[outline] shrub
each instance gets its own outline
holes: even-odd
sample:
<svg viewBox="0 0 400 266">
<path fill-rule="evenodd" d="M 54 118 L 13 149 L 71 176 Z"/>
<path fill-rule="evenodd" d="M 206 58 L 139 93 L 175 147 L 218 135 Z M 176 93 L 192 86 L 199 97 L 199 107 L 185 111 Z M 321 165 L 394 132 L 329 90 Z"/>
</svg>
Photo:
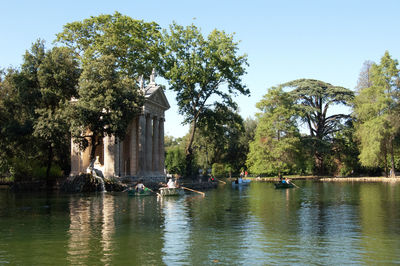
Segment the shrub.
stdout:
<svg viewBox="0 0 400 266">
<path fill-rule="evenodd" d="M 46 175 L 47 167 L 41 166 L 36 166 L 33 168 L 32 175 L 33 179 L 40 180 L 44 180 L 46 179 Z M 55 165 L 51 167 L 49 175 L 49 179 L 54 179 L 62 177 L 63 173 L 63 172 L 59 166 L 57 165 Z"/>
<path fill-rule="evenodd" d="M 214 163 L 212 166 L 212 175 L 216 177 L 224 177 L 227 173 L 226 169 L 224 164 L 220 163 Z"/>
</svg>

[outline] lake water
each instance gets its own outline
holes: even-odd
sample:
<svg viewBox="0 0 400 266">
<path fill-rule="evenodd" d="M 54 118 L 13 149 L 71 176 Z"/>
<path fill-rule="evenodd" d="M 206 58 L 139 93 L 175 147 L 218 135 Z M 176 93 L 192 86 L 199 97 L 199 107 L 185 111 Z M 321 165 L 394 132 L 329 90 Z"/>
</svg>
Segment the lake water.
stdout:
<svg viewBox="0 0 400 266">
<path fill-rule="evenodd" d="M 87 195 L 13 193 L 7 190 L 0 190 L 0 265 L 194 265 L 298 265 L 389 264 L 400 264 L 400 184 L 370 183 L 323 183 L 307 181 L 296 181 L 302 189 L 275 190 L 272 183 L 251 183 L 249 187 L 233 188 L 228 184 L 206 192 L 206 197 L 193 193 L 178 197 L 167 197 L 160 199 L 155 196 L 133 197 L 123 193 L 102 193 Z"/>
</svg>

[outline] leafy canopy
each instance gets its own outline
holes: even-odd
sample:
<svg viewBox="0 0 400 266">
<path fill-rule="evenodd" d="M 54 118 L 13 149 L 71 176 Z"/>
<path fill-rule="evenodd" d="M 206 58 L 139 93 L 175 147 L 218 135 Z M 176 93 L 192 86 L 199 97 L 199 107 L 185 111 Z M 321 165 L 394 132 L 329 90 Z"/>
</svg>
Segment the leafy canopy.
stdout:
<svg viewBox="0 0 400 266">
<path fill-rule="evenodd" d="M 341 104 L 348 105 L 352 101 L 354 94 L 351 90 L 338 86 L 334 86 L 328 83 L 322 81 L 311 79 L 299 79 L 280 85 L 285 88 L 292 88 L 291 95 L 295 98 L 295 102 L 300 110 L 302 120 L 306 123 L 309 129 L 310 133 L 308 141 L 311 145 L 315 163 L 314 173 L 323 174 L 324 170 L 324 154 L 330 152 L 332 140 L 335 132 L 341 129 L 343 120 L 350 117 L 346 114 L 329 114 L 330 107 Z"/>
<path fill-rule="evenodd" d="M 124 138 L 128 125 L 133 118 L 140 112 L 144 102 L 144 98 L 143 94 L 132 79 L 123 75 L 117 71 L 117 62 L 113 56 L 107 55 L 94 60 L 89 63 L 85 63 L 79 82 L 78 100 L 72 104 L 71 128 L 73 136 L 82 148 L 86 148 L 89 144 L 86 137 L 90 137 L 93 145 L 107 135 L 114 135 L 120 139 Z M 91 159 L 94 159 L 94 148 L 92 148 Z"/>
<path fill-rule="evenodd" d="M 136 20 L 116 12 L 112 15 L 101 15 L 87 19 L 66 24 L 62 32 L 57 35 L 57 41 L 58 41 L 76 50 L 83 62 L 89 60 L 93 60 L 105 55 L 113 56 L 115 60 L 115 65 L 117 69 L 125 75 L 130 77 L 137 78 L 141 75 L 149 76 L 153 68 L 159 66 L 164 48 L 162 44 L 162 36 L 160 32 L 160 27 L 154 22 L 145 22 L 141 20 Z"/>
<path fill-rule="evenodd" d="M 66 47 L 55 47 L 46 51 L 43 41 L 39 40 L 32 45 L 30 50 L 25 52 L 23 63 L 20 70 L 8 70 L 1 85 L 1 92 L 0 108 L 7 118 L 1 121 L 1 137 L 3 141 L 1 157 L 5 154 L 14 161 L 25 160 L 32 162 L 47 162 L 47 178 L 49 177 L 50 169 L 54 160 L 58 159 L 58 163 L 68 170 L 68 122 L 65 111 L 66 104 L 76 93 L 77 83 L 80 73 L 74 52 Z"/>
<path fill-rule="evenodd" d="M 229 35 L 222 31 L 214 30 L 205 38 L 197 27 L 193 25 L 185 27 L 173 23 L 170 27 L 170 32 L 164 32 L 167 51 L 166 55 L 165 76 L 168 80 L 170 85 L 170 89 L 176 92 L 176 98 L 179 109 L 179 113 L 184 116 L 184 123 L 191 125 L 191 131 L 188 140 L 185 152 L 186 153 L 187 169 L 192 169 L 193 151 L 192 147 L 198 125 L 198 121 L 206 118 L 209 112 L 215 110 L 217 106 L 226 106 L 234 110 L 238 108 L 232 97 L 240 93 L 246 95 L 250 93 L 242 82 L 241 78 L 245 73 L 245 67 L 247 64 L 247 55 L 237 55 L 238 49 L 238 43 L 233 42 L 233 36 Z M 193 175 L 188 170 L 187 176 Z"/>
<path fill-rule="evenodd" d="M 82 69 L 82 74 L 79 81 L 79 88 L 77 101 L 73 105 L 71 113 L 72 134 L 80 144 L 81 148 L 86 148 L 89 144 L 87 137 L 91 139 L 92 149 L 90 159 L 94 159 L 95 149 L 105 135 L 114 135 L 122 139 L 125 135 L 129 123 L 135 115 L 137 115 L 144 102 L 144 96 L 137 85 L 140 75 L 150 75 L 152 69 L 161 65 L 161 55 L 164 50 L 159 26 L 153 22 L 149 23 L 133 19 L 117 12 L 112 15 L 102 15 L 79 21 L 66 24 L 62 32 L 57 35 L 57 41 L 67 45 L 75 50 L 79 56 Z"/>
<path fill-rule="evenodd" d="M 331 134 L 337 130 L 340 125 L 341 119 L 349 117 L 348 115 L 342 114 L 335 114 L 329 115 L 328 112 L 329 108 L 337 104 L 349 105 L 351 101 L 354 97 L 354 93 L 350 90 L 339 86 L 334 86 L 328 83 L 322 81 L 311 79 L 299 79 L 280 85 L 284 87 L 294 88 L 291 93 L 295 98 L 299 108 L 301 109 L 303 119 L 307 124 L 309 128 L 311 136 L 322 140 L 323 139 L 331 137 Z"/>
<path fill-rule="evenodd" d="M 257 103 L 257 107 L 261 112 L 257 113 L 258 121 L 254 140 L 250 144 L 250 151 L 248 155 L 247 164 L 251 172 L 258 174 L 280 174 L 284 172 L 288 172 L 295 166 L 297 155 L 299 151 L 300 137 L 297 126 L 296 120 L 298 116 L 298 111 L 293 103 L 294 99 L 292 95 L 283 91 L 281 87 L 271 87 L 261 101 Z"/>
<path fill-rule="evenodd" d="M 211 96 L 218 96 L 218 100 L 232 108 L 236 108 L 236 104 L 232 101 L 232 96 L 241 93 L 246 95 L 250 93 L 242 83 L 241 77 L 245 74 L 245 70 L 244 66 L 247 65 L 247 55 L 238 56 L 238 43 L 233 42 L 233 36 L 229 35 L 222 31 L 214 30 L 209 34 L 207 39 L 204 38 L 200 31 L 196 26 L 192 25 L 185 27 L 173 23 L 170 27 L 170 35 L 166 33 L 167 57 L 167 66 L 168 70 L 165 75 L 169 80 L 170 88 L 177 93 L 177 100 L 179 108 L 179 112 L 186 117 L 185 123 L 190 123 L 198 118 L 206 109 L 211 107 L 217 103 L 209 103 Z"/>
<path fill-rule="evenodd" d="M 386 160 L 386 153 L 391 153 L 392 168 L 394 168 L 394 161 L 393 146 L 395 138 L 398 136 L 400 127 L 400 120 L 398 116 L 400 109 L 400 104 L 399 100 L 400 92 L 400 73 L 397 60 L 392 59 L 387 51 L 381 59 L 380 64 L 373 64 L 370 68 L 370 73 L 371 87 L 361 88 L 354 102 L 354 115 L 356 118 L 356 133 L 360 143 L 360 150 L 361 152 L 359 157 L 362 164 L 366 166 L 381 166 Z"/>
</svg>

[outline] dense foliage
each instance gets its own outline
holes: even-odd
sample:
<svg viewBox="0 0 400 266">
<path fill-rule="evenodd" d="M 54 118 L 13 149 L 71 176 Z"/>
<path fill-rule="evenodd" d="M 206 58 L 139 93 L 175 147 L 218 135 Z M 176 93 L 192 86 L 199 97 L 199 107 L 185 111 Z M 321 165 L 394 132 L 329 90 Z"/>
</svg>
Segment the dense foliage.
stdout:
<svg viewBox="0 0 400 266">
<path fill-rule="evenodd" d="M 3 171 L 8 172 L 18 178 L 25 178 L 34 176 L 35 169 L 41 166 L 39 162 L 46 162 L 46 173 L 45 177 L 49 180 L 52 163 L 55 158 L 66 171 L 68 168 L 69 160 L 68 156 L 70 139 L 68 121 L 65 110 L 69 100 L 77 94 L 77 85 L 80 72 L 76 58 L 72 50 L 65 47 L 56 47 L 46 52 L 43 41 L 38 41 L 32 45 L 31 50 L 26 52 L 21 70 L 8 69 L 5 73 L 1 85 L 0 109 L 2 113 L 1 128 L 2 147 L 1 160 Z M 23 161 L 25 165 L 21 166 Z"/>
<path fill-rule="evenodd" d="M 185 117 L 184 123 L 190 124 L 190 132 L 185 150 L 186 158 L 186 177 L 194 176 L 192 164 L 194 159 L 193 149 L 193 145 L 198 127 L 201 127 L 199 121 L 209 118 L 212 112 L 216 113 L 218 108 L 229 108 L 236 110 L 237 106 L 232 97 L 238 93 L 246 95 L 250 93 L 242 82 L 241 78 L 245 73 L 245 67 L 247 64 L 247 59 L 246 55 L 237 55 L 238 47 L 238 43 L 233 41 L 233 36 L 229 35 L 222 31 L 214 30 L 205 38 L 198 28 L 193 25 L 185 27 L 178 25 L 175 23 L 170 26 L 170 31 L 165 33 L 165 41 L 167 50 L 166 59 L 166 69 L 165 76 L 168 80 L 171 90 L 175 91 L 177 95 L 176 99 L 179 107 L 179 113 Z"/>
<path fill-rule="evenodd" d="M 94 159 L 96 146 L 100 145 L 103 137 L 113 135 L 122 139 L 132 118 L 140 112 L 144 101 L 144 96 L 138 85 L 143 75 L 149 75 L 154 67 L 165 78 L 176 95 L 179 112 L 190 126 L 188 134 L 182 140 L 165 136 L 166 153 L 165 162 L 168 173 L 192 178 L 198 173 L 231 176 L 245 170 L 255 175 L 305 174 L 349 175 L 386 173 L 393 176 L 400 165 L 399 155 L 400 111 L 400 72 L 397 61 L 386 52 L 378 64 L 367 60 L 362 68 L 355 93 L 351 90 L 314 79 L 298 79 L 270 88 L 257 105 L 259 112 L 254 119 L 240 117 L 234 97 L 240 94 L 247 95 L 251 92 L 242 81 L 247 63 L 247 55 L 239 55 L 238 44 L 231 35 L 215 29 L 205 37 L 195 25 L 184 27 L 174 23 L 164 32 L 156 23 L 136 20 L 117 12 L 112 15 L 103 15 L 67 24 L 57 36 L 56 47 L 46 49 L 43 41 L 37 40 L 25 54 L 20 67 L 0 70 L 0 177 L 11 176 L 17 179 L 41 177 L 49 181 L 69 172 L 71 136 L 84 149 L 92 143 L 91 158 Z M 353 113 L 331 112 L 334 105 L 353 107 Z"/>
<path fill-rule="evenodd" d="M 292 95 L 283 91 L 281 87 L 276 88 L 272 87 L 259 103 L 257 103 L 257 107 L 261 112 L 257 114 L 258 120 L 254 141 L 250 142 L 250 151 L 248 155 L 247 164 L 251 172 L 257 174 L 277 174 L 293 172 L 296 166 L 296 162 L 299 158 L 300 134 L 297 125 L 298 110 L 295 108 L 294 99 Z"/>
<path fill-rule="evenodd" d="M 128 125 L 135 115 L 139 113 L 144 102 L 144 96 L 137 83 L 140 76 L 144 74 L 149 75 L 151 70 L 160 64 L 163 47 L 161 43 L 162 37 L 157 24 L 153 22 L 149 23 L 132 19 L 117 12 L 113 15 L 102 15 L 65 25 L 62 33 L 58 34 L 58 41 L 74 49 L 79 56 L 83 73 L 80 78 L 77 101 L 71 108 L 71 134 L 83 150 L 91 144 L 90 160 L 94 160 L 96 147 L 100 145 L 104 136 L 114 135 L 121 139 L 125 136 Z"/>
<path fill-rule="evenodd" d="M 392 59 L 387 51 L 382 58 L 380 64 L 373 64 L 370 68 L 370 83 L 368 87 L 361 87 L 354 103 L 354 114 L 357 120 L 356 127 L 357 136 L 360 142 L 360 153 L 359 157 L 362 164 L 366 166 L 382 166 L 388 175 L 388 168 L 393 177 L 395 173 L 395 150 L 400 131 L 400 73 L 397 60 Z"/>
<path fill-rule="evenodd" d="M 331 152 L 331 144 L 335 133 L 341 129 L 343 120 L 349 118 L 349 114 L 334 113 L 336 114 L 329 114 L 329 109 L 336 105 L 349 105 L 351 100 L 354 98 L 354 94 L 351 90 L 341 87 L 332 85 L 322 81 L 310 79 L 299 79 L 280 85 L 283 87 L 294 88 L 290 93 L 295 98 L 295 103 L 299 109 L 301 118 L 306 124 L 310 132 L 307 141 L 312 148 L 312 152 L 314 159 L 314 173 L 319 175 L 326 173 L 326 168 L 324 162 L 324 155 Z"/>
</svg>

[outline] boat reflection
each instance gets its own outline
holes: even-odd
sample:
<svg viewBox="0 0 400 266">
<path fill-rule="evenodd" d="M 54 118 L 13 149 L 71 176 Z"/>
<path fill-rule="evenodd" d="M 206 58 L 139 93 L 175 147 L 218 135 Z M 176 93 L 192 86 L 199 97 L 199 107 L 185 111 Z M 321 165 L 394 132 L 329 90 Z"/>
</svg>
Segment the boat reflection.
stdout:
<svg viewBox="0 0 400 266">
<path fill-rule="evenodd" d="M 163 242 L 162 255 L 163 253 L 162 261 L 167 265 L 179 263 L 184 263 L 190 261 L 190 237 L 191 239 L 190 220 L 188 214 L 188 210 L 184 202 L 184 197 L 160 197 L 159 201 L 164 219 L 163 230 Z"/>
<path fill-rule="evenodd" d="M 114 209 L 114 196 L 103 193 L 95 197 L 88 197 L 84 198 L 80 197 L 71 197 L 69 205 L 70 226 L 68 231 L 69 237 L 67 256 L 67 260 L 73 265 L 91 261 L 92 263 L 94 258 L 90 256 L 94 253 L 102 255 L 94 259 L 100 261 L 104 264 L 110 264 L 113 253 L 113 237 L 115 232 Z M 100 247 L 103 252 L 97 252 Z"/>
</svg>

